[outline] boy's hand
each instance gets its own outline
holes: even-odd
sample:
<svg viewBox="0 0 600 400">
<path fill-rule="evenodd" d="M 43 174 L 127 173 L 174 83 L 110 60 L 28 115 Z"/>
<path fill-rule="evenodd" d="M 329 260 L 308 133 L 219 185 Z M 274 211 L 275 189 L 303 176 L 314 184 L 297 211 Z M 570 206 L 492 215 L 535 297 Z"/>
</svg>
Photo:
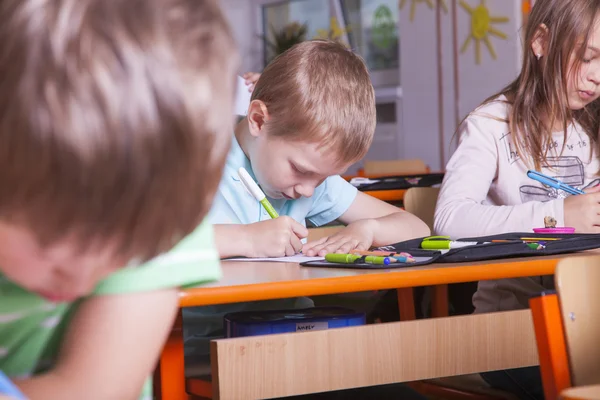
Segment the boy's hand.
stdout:
<svg viewBox="0 0 600 400">
<path fill-rule="evenodd" d="M 252 72 L 248 72 L 243 75 L 243 77 L 245 80 L 245 82 L 248 87 L 248 92 L 252 92 L 254 88 L 256 83 L 260 77 L 261 73 Z"/>
<path fill-rule="evenodd" d="M 596 186 L 585 190 L 586 194 L 569 196 L 564 201 L 564 214 L 565 226 L 575 228 L 576 233 L 600 233 L 600 186 Z"/>
<path fill-rule="evenodd" d="M 348 253 L 354 250 L 368 250 L 373 243 L 375 226 L 378 222 L 373 219 L 364 219 L 351 223 L 339 232 L 329 237 L 326 237 L 314 242 L 306 244 L 302 249 L 303 254 L 307 256 L 324 256 L 331 253 Z"/>
<path fill-rule="evenodd" d="M 308 231 L 306 227 L 299 223 L 289 216 L 282 216 L 277 218 L 241 226 L 245 234 L 246 240 L 250 241 L 249 257 L 275 257 L 290 256 L 297 253 L 301 250 L 303 245 L 301 239 L 308 235 Z"/>
</svg>

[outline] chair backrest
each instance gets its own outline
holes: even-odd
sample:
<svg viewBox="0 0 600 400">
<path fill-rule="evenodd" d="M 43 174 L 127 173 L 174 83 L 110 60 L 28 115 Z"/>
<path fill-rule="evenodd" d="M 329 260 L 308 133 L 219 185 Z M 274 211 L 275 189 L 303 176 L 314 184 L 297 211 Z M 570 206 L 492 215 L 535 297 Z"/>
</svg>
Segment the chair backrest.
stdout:
<svg viewBox="0 0 600 400">
<path fill-rule="evenodd" d="M 597 343 L 600 336 L 600 321 L 595 320 L 600 313 L 600 256 L 567 257 L 559 262 L 555 272 L 556 292 L 544 294 L 530 299 L 545 397 L 548 400 L 558 399 L 562 391 L 572 386 L 600 384 L 600 349 Z"/>
<path fill-rule="evenodd" d="M 378 161 L 368 160 L 364 161 L 363 166 L 364 174 L 369 177 L 399 175 L 413 175 L 430 173 L 430 171 L 424 161 L 419 159 L 408 159 L 404 160 L 392 160 Z"/>
<path fill-rule="evenodd" d="M 558 266 L 555 275 L 556 286 L 559 297 L 572 382 L 573 386 L 600 384 L 600 333 L 600 257 L 595 256 L 564 259 Z"/>
<path fill-rule="evenodd" d="M 435 209 L 440 188 L 430 187 L 415 187 L 407 190 L 404 196 L 404 207 L 407 211 L 416 216 L 426 223 L 433 233 L 433 225 Z"/>
</svg>

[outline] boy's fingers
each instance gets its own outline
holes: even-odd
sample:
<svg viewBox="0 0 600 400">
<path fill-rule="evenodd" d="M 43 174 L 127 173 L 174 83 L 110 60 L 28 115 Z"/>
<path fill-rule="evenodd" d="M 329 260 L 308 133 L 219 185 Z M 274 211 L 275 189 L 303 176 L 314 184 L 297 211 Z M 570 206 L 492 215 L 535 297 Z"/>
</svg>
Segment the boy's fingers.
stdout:
<svg viewBox="0 0 600 400">
<path fill-rule="evenodd" d="M 334 241 L 336 242 L 332 242 L 324 244 L 321 249 L 318 250 L 318 252 L 319 256 L 324 256 L 331 253 L 336 253 L 339 248 L 341 247 L 344 242 L 342 241 Z"/>
<path fill-rule="evenodd" d="M 347 242 L 343 244 L 336 250 L 336 253 L 339 253 L 344 254 L 349 252 L 350 251 L 355 249 L 355 246 L 353 242 Z"/>
<path fill-rule="evenodd" d="M 286 246 L 285 253 L 284 255 L 287 256 L 292 256 L 296 254 L 297 252 L 297 251 L 291 243 Z"/>
<path fill-rule="evenodd" d="M 328 240 L 328 237 L 324 237 L 314 241 L 310 242 L 304 245 L 303 247 L 303 251 L 312 249 L 316 246 L 320 245 L 324 243 Z"/>
<path fill-rule="evenodd" d="M 290 226 L 295 235 L 299 238 L 304 238 L 308 236 L 308 229 L 303 225 L 294 220 L 291 220 Z"/>
<path fill-rule="evenodd" d="M 303 247 L 303 243 L 301 241 L 298 237 L 292 235 L 290 242 L 295 254 L 301 251 Z"/>
</svg>

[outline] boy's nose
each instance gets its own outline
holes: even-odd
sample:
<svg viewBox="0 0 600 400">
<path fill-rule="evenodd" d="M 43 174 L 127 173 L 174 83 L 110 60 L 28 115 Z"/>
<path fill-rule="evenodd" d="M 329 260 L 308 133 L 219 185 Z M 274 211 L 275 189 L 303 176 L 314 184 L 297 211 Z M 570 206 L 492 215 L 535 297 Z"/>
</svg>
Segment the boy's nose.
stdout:
<svg viewBox="0 0 600 400">
<path fill-rule="evenodd" d="M 301 196 L 306 197 L 310 197 L 313 195 L 314 191 L 314 187 L 309 185 L 297 185 L 295 188 L 296 193 L 297 193 Z"/>
</svg>

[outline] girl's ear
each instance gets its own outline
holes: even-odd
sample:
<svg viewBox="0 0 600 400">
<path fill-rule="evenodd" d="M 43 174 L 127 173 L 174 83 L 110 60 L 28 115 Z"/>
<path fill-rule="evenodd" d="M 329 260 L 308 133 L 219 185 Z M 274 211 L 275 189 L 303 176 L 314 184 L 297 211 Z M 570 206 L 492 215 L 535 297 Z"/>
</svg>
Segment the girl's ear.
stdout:
<svg viewBox="0 0 600 400">
<path fill-rule="evenodd" d="M 548 33 L 548 29 L 545 24 L 540 24 L 535 33 L 534 38 L 531 44 L 532 51 L 538 60 L 546 54 L 547 42 Z"/>
<path fill-rule="evenodd" d="M 264 125 L 270 118 L 266 105 L 263 101 L 259 100 L 253 100 L 250 104 L 247 116 L 249 124 L 249 130 L 252 136 L 257 137 L 264 133 Z"/>
</svg>

